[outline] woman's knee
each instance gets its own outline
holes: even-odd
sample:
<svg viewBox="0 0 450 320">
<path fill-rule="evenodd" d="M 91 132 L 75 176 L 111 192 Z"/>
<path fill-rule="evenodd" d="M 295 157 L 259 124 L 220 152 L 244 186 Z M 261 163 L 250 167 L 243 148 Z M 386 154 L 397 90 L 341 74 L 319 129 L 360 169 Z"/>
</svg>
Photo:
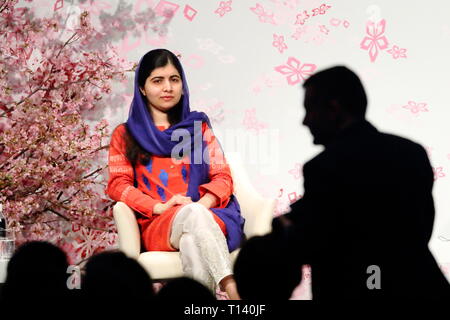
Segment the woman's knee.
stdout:
<svg viewBox="0 0 450 320">
<path fill-rule="evenodd" d="M 188 210 L 184 213 L 187 215 L 186 219 L 193 220 L 198 222 L 202 222 L 209 223 L 214 222 L 214 219 L 211 212 L 205 207 L 203 205 L 196 203 L 192 203 L 187 205 L 182 209 L 184 209 Z"/>
</svg>

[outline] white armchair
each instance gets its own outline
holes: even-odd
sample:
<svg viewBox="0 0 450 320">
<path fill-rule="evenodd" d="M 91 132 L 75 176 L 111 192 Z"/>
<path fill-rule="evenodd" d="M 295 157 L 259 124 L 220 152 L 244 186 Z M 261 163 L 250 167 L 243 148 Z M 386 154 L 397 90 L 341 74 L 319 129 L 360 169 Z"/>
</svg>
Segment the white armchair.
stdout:
<svg viewBox="0 0 450 320">
<path fill-rule="evenodd" d="M 139 229 L 134 212 L 124 202 L 119 202 L 114 206 L 113 213 L 118 232 L 119 244 L 119 249 L 128 256 L 136 259 L 151 276 L 153 280 L 161 280 L 179 277 L 183 276 L 181 261 L 179 252 L 150 251 L 141 253 L 141 246 Z M 241 214 L 245 219 L 244 232 L 247 238 L 257 235 L 262 235 L 271 231 L 271 224 L 276 203 L 276 199 L 267 199 L 258 194 L 252 185 L 246 173 L 241 158 L 231 153 L 227 158 L 232 174 L 234 185 L 234 194 L 238 200 L 241 208 Z M 235 249 L 231 254 L 233 264 L 240 249 Z"/>
</svg>

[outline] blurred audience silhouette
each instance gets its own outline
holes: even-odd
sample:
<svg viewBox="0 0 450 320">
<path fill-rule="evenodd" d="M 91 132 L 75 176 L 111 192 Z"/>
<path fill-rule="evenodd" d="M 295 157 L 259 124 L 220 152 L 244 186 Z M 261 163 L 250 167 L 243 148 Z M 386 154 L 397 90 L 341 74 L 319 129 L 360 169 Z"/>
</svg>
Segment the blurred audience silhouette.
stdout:
<svg viewBox="0 0 450 320">
<path fill-rule="evenodd" d="M 176 278 L 169 281 L 161 288 L 157 294 L 156 298 L 158 302 L 182 301 L 187 302 L 202 302 L 207 303 L 216 301 L 215 297 L 209 289 L 199 282 L 191 278 L 187 277 L 179 277 L 181 278 Z"/>
<path fill-rule="evenodd" d="M 289 251 L 285 243 L 284 243 L 271 234 L 261 236 L 256 236 L 249 239 L 244 243 L 235 262 L 234 269 L 234 274 L 236 281 L 239 294 L 243 300 L 250 301 L 278 301 L 287 300 L 290 298 L 295 287 L 300 283 L 302 274 L 300 264 L 297 260 L 297 253 Z"/>
<path fill-rule="evenodd" d="M 132 301 L 151 302 L 155 296 L 151 277 L 136 260 L 128 257 L 123 253 L 119 251 L 105 251 L 91 257 L 86 264 L 85 269 L 85 273 L 82 280 L 82 289 L 84 296 L 90 300 L 100 299 L 106 301 Z"/>
<path fill-rule="evenodd" d="M 41 301 L 54 299 L 56 298 L 61 299 L 69 296 L 69 291 L 66 284 L 67 279 L 69 275 L 67 272 L 68 264 L 67 257 L 64 251 L 52 244 L 47 242 L 37 241 L 30 241 L 18 247 L 8 264 L 7 269 L 7 276 L 1 291 L 1 298 L 2 302 L 26 301 Z"/>
</svg>

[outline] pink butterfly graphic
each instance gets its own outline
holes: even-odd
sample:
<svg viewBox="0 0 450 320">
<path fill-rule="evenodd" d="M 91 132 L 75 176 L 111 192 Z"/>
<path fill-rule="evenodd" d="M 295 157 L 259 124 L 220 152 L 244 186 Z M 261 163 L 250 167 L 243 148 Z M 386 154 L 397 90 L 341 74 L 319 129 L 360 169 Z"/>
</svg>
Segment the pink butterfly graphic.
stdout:
<svg viewBox="0 0 450 320">
<path fill-rule="evenodd" d="M 379 50 L 385 50 L 388 46 L 388 42 L 387 38 L 383 35 L 385 31 L 386 22 L 384 19 L 376 24 L 372 21 L 368 21 L 366 25 L 366 30 L 367 36 L 361 41 L 360 47 L 365 50 L 369 50 L 369 54 L 371 62 L 375 61 L 379 53 Z"/>
<path fill-rule="evenodd" d="M 430 111 L 426 108 L 427 104 L 428 103 L 417 103 L 413 101 L 408 101 L 408 105 L 402 106 L 402 108 L 408 109 L 413 113 L 426 112 Z"/>
<path fill-rule="evenodd" d="M 300 61 L 293 57 L 289 57 L 286 64 L 275 67 L 275 70 L 280 73 L 287 76 L 287 81 L 289 85 L 294 85 L 299 83 L 303 80 L 305 80 L 307 76 L 311 75 L 318 67 L 314 64 L 304 64 L 302 65 Z"/>
<path fill-rule="evenodd" d="M 214 12 L 220 15 L 220 17 L 223 17 L 226 13 L 231 11 L 232 10 L 231 6 L 232 2 L 232 0 L 228 1 L 221 1 L 219 7 Z"/>
<path fill-rule="evenodd" d="M 269 15 L 260 4 L 257 3 L 255 8 L 250 8 L 251 11 L 255 13 L 258 17 L 259 21 L 263 23 L 269 23 L 274 25 L 276 24 L 274 20 L 274 13 L 273 13 Z"/>
<path fill-rule="evenodd" d="M 295 25 L 296 24 L 304 25 L 302 24 L 304 24 L 306 20 L 310 18 L 310 16 L 306 10 L 304 10 L 303 13 L 301 13 L 297 14 L 296 19 Z"/>
<path fill-rule="evenodd" d="M 327 10 L 331 8 L 332 7 L 325 4 L 323 4 L 318 8 L 316 8 L 312 10 L 313 12 L 313 16 L 316 16 L 320 14 L 320 15 L 324 15 L 325 14 Z"/>
<path fill-rule="evenodd" d="M 386 52 L 391 53 L 394 59 L 403 58 L 407 58 L 406 55 L 406 53 L 407 49 L 401 48 L 400 48 L 396 45 L 394 45 L 391 49 Z"/>
<path fill-rule="evenodd" d="M 286 44 L 284 42 L 284 36 L 281 35 L 279 36 L 275 34 L 273 34 L 273 40 L 274 38 L 272 45 L 276 48 L 277 48 L 280 53 L 283 53 L 284 50 L 288 48 Z"/>
</svg>

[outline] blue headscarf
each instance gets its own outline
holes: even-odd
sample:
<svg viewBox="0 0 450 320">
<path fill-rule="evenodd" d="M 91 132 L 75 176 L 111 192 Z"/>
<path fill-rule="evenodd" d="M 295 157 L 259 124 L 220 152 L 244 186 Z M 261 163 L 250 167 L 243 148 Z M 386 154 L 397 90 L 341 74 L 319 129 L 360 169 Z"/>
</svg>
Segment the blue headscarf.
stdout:
<svg viewBox="0 0 450 320">
<path fill-rule="evenodd" d="M 189 103 L 189 91 L 185 75 L 180 63 L 183 94 L 180 102 L 177 108 L 181 106 L 181 120 L 164 131 L 159 130 L 155 125 L 151 117 L 146 100 L 139 89 L 138 77 L 140 67 L 144 57 L 143 56 L 135 72 L 134 91 L 134 96 L 131 105 L 128 119 L 126 125 L 129 132 L 142 148 L 153 155 L 170 157 L 174 147 L 181 142 L 171 140 L 172 134 L 175 130 L 183 129 L 185 133 L 189 133 L 190 139 L 183 140 L 182 143 L 192 143 L 189 147 L 190 153 L 190 172 L 188 188 L 186 196 L 191 197 L 194 202 L 200 200 L 199 186 L 210 182 L 209 175 L 209 161 L 205 161 L 202 156 L 210 154 L 208 152 L 204 152 L 208 147 L 202 136 L 201 124 L 205 122 L 212 131 L 209 119 L 205 113 L 201 112 L 191 111 Z M 212 208 L 211 210 L 225 223 L 227 230 L 227 243 L 230 252 L 238 248 L 243 238 L 243 230 L 244 220 L 240 213 L 240 207 L 238 202 L 234 195 L 232 195 L 226 208 Z M 178 58 L 172 54 L 172 58 L 179 62 Z M 194 127 L 201 129 L 194 131 Z M 201 163 L 197 160 L 202 159 Z"/>
</svg>

